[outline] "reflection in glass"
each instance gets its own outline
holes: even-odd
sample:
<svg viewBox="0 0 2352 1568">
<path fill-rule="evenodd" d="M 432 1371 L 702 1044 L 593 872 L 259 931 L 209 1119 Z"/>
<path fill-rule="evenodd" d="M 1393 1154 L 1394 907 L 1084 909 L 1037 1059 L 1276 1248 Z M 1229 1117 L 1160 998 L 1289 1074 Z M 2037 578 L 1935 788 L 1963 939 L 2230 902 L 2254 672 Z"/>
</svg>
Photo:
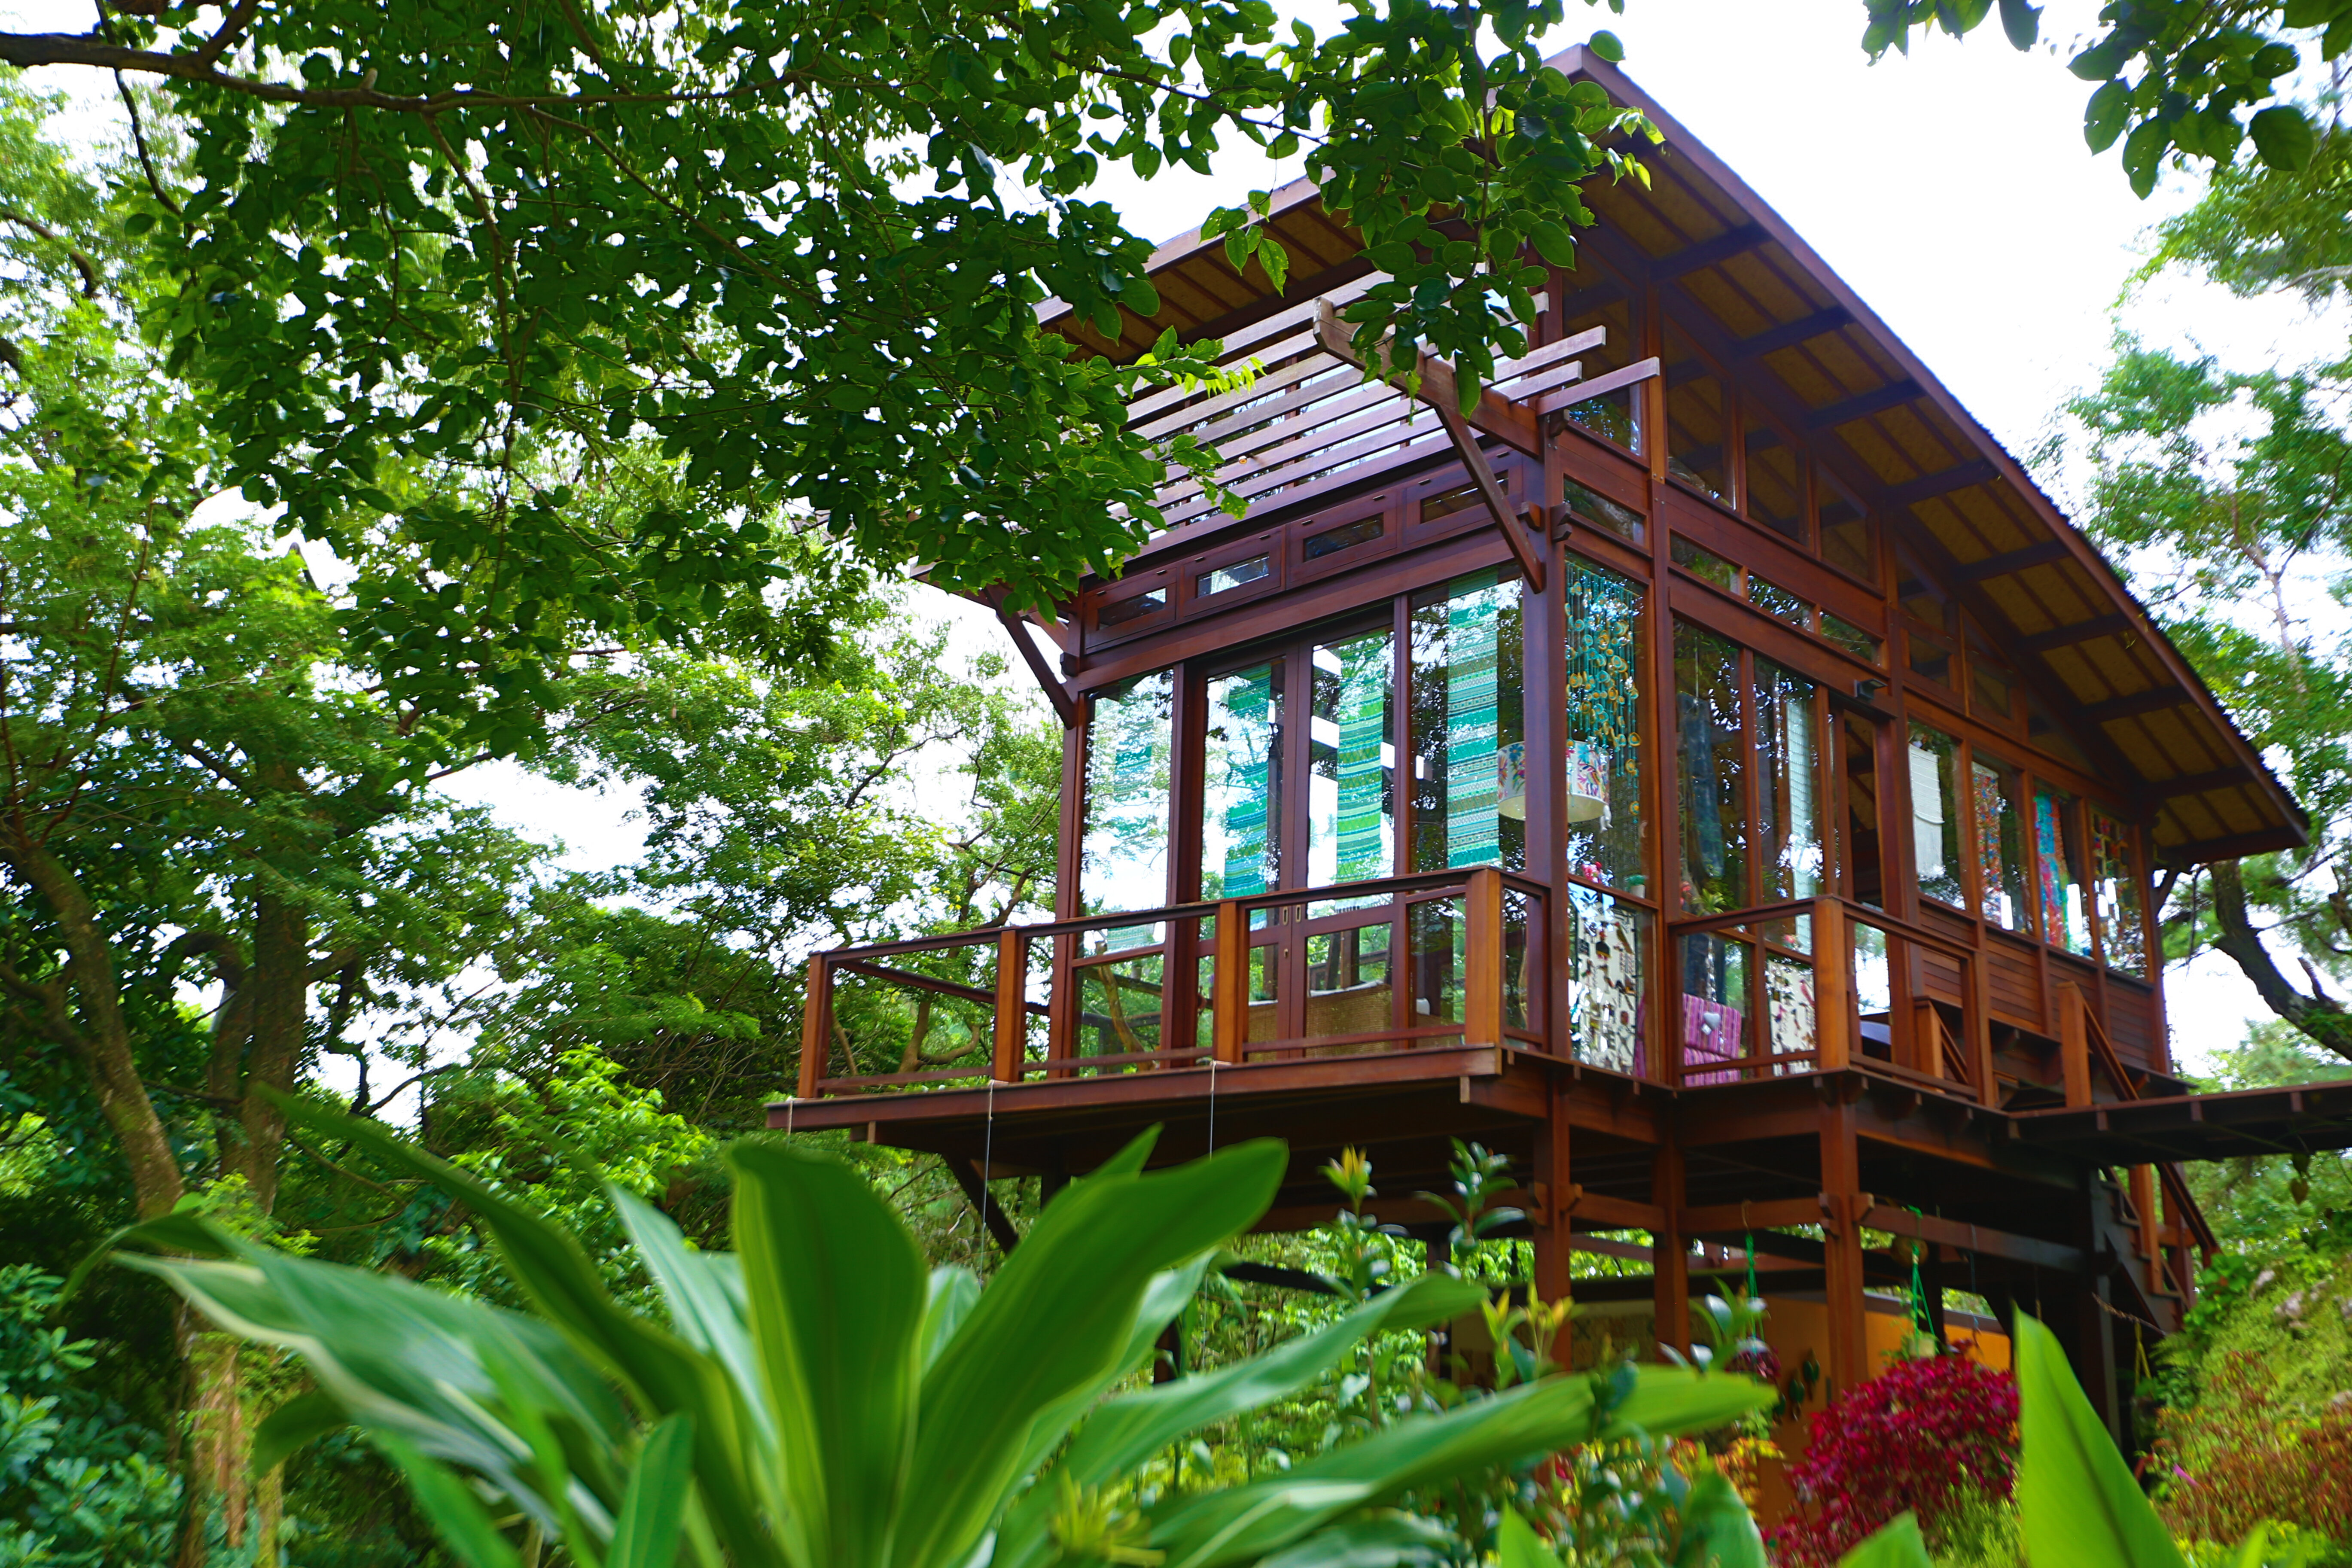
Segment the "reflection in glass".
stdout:
<svg viewBox="0 0 2352 1568">
<path fill-rule="evenodd" d="M 2099 937 L 2105 963 L 2119 972 L 2145 978 L 2147 974 L 2147 936 L 2140 885 L 2134 867 L 2129 827 L 2094 806 L 2089 813 L 2095 862 Z"/>
<path fill-rule="evenodd" d="M 1874 586 L 1879 582 L 1876 530 L 1864 509 L 1840 487 L 1823 468 L 1815 468 L 1820 553 L 1827 563 Z"/>
<path fill-rule="evenodd" d="M 1666 380 L 1667 471 L 1669 476 L 1729 505 L 1732 500 L 1727 447 L 1730 426 L 1724 384 L 1707 370 L 1688 341 L 1670 327 L 1667 333 Z"/>
<path fill-rule="evenodd" d="M 1967 897 L 1961 876 L 1960 821 L 1957 794 L 1957 742 L 1938 731 L 1915 722 L 1911 727 L 1907 754 L 1915 870 L 1922 895 L 1965 909 Z"/>
<path fill-rule="evenodd" d="M 2046 785 L 2037 785 L 2033 793 L 2034 859 L 2045 940 L 2074 953 L 2088 956 L 2092 951 L 2088 910 L 2084 897 L 2082 853 L 2073 796 Z"/>
<path fill-rule="evenodd" d="M 1767 1023 L 1769 1054 L 1778 1057 L 1813 1052 L 1817 1044 L 1817 1018 L 1812 966 L 1808 963 L 1779 953 L 1767 953 L 1765 963 Z M 1774 1063 L 1774 1077 L 1789 1071 L 1788 1064 Z"/>
<path fill-rule="evenodd" d="M 1644 539 L 1643 521 L 1641 513 L 1597 492 L 1571 479 L 1564 479 L 1562 500 L 1579 519 L 1614 532 L 1636 544 Z"/>
<path fill-rule="evenodd" d="M 1076 1054 L 1086 1058 L 1156 1051 L 1160 1044 L 1163 953 L 1157 952 L 1093 963 L 1078 969 L 1078 1015 Z"/>
<path fill-rule="evenodd" d="M 1306 939 L 1307 994 L 1306 1033 L 1308 1038 L 1367 1034 L 1391 1027 L 1393 997 L 1391 969 L 1391 921 L 1384 915 L 1374 923 L 1310 933 Z M 1361 1045 L 1329 1047 L 1334 1051 L 1353 1054 L 1365 1048 Z M 1339 906 L 1318 903 L 1311 911 L 1317 915 Z"/>
<path fill-rule="evenodd" d="M 1756 660 L 1755 740 L 1759 765 L 1758 841 L 1767 879 L 1763 900 L 1812 897 L 1822 890 L 1823 864 L 1819 802 L 1818 728 L 1814 684 L 1759 658 Z"/>
<path fill-rule="evenodd" d="M 1681 1081 L 1685 1087 L 1738 1081 L 1744 1073 L 1737 1067 L 1710 1068 L 1709 1064 L 1739 1062 L 1748 1056 L 1748 1027 L 1750 943 L 1723 933 L 1696 933 L 1681 939 L 1682 994 L 1678 1023 L 1682 1046 Z"/>
<path fill-rule="evenodd" d="M 1621 295 L 1614 301 L 1566 314 L 1562 325 L 1563 336 L 1572 336 L 1596 326 L 1605 327 L 1608 335 L 1602 344 L 1579 353 L 1584 378 L 1590 381 L 1630 363 L 1640 355 L 1630 303 Z M 1642 436 L 1642 384 L 1638 383 L 1570 405 L 1564 414 L 1569 423 L 1637 455 L 1644 449 Z M 1572 291 L 1585 272 L 1598 272 L 1589 261 L 1569 283 Z"/>
<path fill-rule="evenodd" d="M 1386 629 L 1313 648 L 1313 689 L 1308 750 L 1307 876 L 1310 886 L 1385 878 L 1393 870 L 1395 752 L 1392 736 L 1393 635 Z"/>
<path fill-rule="evenodd" d="M 1801 455 L 1769 427 L 1759 427 L 1748 430 L 1745 436 L 1746 455 L 1745 505 L 1749 516 L 1776 531 L 1801 544 L 1804 531 L 1804 466 Z"/>
<path fill-rule="evenodd" d="M 1743 805 L 1743 773 L 1738 651 L 1733 645 L 1685 622 L 1675 626 L 1676 716 L 1681 804 L 1680 843 L 1680 901 L 1685 910 L 1709 914 L 1741 906 L 1747 900 L 1747 830 Z"/>
<path fill-rule="evenodd" d="M 1640 678 L 1645 626 L 1643 592 L 1640 584 L 1562 552 L 1567 598 L 1566 679 L 1566 835 L 1568 865 L 1572 874 L 1640 895 L 1647 892 L 1646 843 L 1642 794 L 1643 683 Z"/>
<path fill-rule="evenodd" d="M 1842 710 L 1837 713 L 1835 731 L 1842 762 L 1844 804 L 1841 853 L 1848 897 L 1874 908 L 1885 908 L 1881 785 L 1877 767 L 1877 727 L 1862 714 Z"/>
<path fill-rule="evenodd" d="M 1861 1055 L 1879 1059 L 1891 1059 L 1892 1048 L 1893 982 L 1886 935 L 1877 928 L 1857 922 L 1852 926 L 1852 983 L 1859 1030 L 1853 1047 Z"/>
<path fill-rule="evenodd" d="M 1285 721 L 1281 663 L 1275 661 L 1217 677 L 1209 680 L 1202 830 L 1202 897 L 1209 899 L 1249 897 L 1275 887 L 1279 875 L 1282 737 Z"/>
<path fill-rule="evenodd" d="M 1644 988 L 1651 912 L 1591 889 L 1570 884 L 1566 890 L 1566 909 L 1570 925 L 1569 1036 L 1570 1055 L 1577 1060 L 1632 1077 L 1643 1073 Z"/>
<path fill-rule="evenodd" d="M 1168 902 L 1168 863 L 1173 672 L 1162 669 L 1098 692 L 1087 735 L 1084 827 L 1080 859 L 1082 907 L 1087 913 L 1158 908 Z M 1112 932 L 1113 945 L 1136 945 L 1116 940 L 1126 932 Z"/>
<path fill-rule="evenodd" d="M 2030 930 L 2021 777 L 2014 766 L 1977 752 L 1971 760 L 1971 786 L 1981 879 L 1990 917 L 2006 929 L 2022 932 Z"/>
<path fill-rule="evenodd" d="M 1883 651 L 1879 640 L 1862 628 L 1824 610 L 1820 616 L 1820 634 L 1834 645 L 1867 662 L 1875 664 L 1882 662 Z"/>
<path fill-rule="evenodd" d="M 1490 571 L 1449 584 L 1439 595 L 1416 601 L 1412 613 L 1411 730 L 1413 865 L 1418 871 L 1496 864 L 1512 870 L 1525 869 L 1526 811 L 1521 594 L 1518 583 Z"/>
</svg>

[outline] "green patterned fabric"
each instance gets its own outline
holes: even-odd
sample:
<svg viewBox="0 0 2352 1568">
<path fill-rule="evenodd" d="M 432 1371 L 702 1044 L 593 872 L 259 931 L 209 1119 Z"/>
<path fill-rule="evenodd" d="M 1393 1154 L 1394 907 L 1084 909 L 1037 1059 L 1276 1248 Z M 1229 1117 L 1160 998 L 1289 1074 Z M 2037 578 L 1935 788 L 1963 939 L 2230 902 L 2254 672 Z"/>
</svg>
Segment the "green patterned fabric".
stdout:
<svg viewBox="0 0 2352 1568">
<path fill-rule="evenodd" d="M 1341 668 L 1338 710 L 1337 813 L 1337 880 L 1344 882 L 1384 877 L 1391 869 L 1391 826 L 1385 806 L 1382 749 L 1388 739 L 1388 692 L 1394 672 L 1390 636 L 1381 633 L 1355 639 L 1338 647 Z"/>
<path fill-rule="evenodd" d="M 1502 595 L 1496 586 L 1496 574 L 1487 573 L 1461 584 L 1448 606 L 1446 852 L 1448 868 L 1492 864 L 1500 858 L 1498 796 L 1499 644 Z"/>
<path fill-rule="evenodd" d="M 1226 689 L 1228 796 L 1225 817 L 1225 861 L 1223 870 L 1223 897 L 1249 897 L 1266 890 L 1272 751 L 1274 741 L 1272 666 L 1262 666 L 1232 677 Z"/>
</svg>

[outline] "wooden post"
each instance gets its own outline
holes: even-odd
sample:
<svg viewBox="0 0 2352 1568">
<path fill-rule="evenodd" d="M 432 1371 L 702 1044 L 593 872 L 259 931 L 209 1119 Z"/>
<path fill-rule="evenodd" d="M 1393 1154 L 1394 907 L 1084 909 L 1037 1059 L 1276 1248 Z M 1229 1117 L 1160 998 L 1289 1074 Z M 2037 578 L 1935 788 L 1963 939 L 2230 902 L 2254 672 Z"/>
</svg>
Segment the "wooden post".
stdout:
<svg viewBox="0 0 2352 1568">
<path fill-rule="evenodd" d="M 2158 1185 L 2154 1166 L 2144 1164 L 2129 1168 L 2130 1194 L 2137 1218 L 2138 1249 L 2142 1258 L 2142 1277 L 2147 1289 L 2152 1293 L 2167 1290 L 2161 1230 L 2161 1218 L 2158 1207 Z"/>
<path fill-rule="evenodd" d="M 999 931 L 995 996 L 994 1056 L 992 1076 L 997 1082 L 1017 1082 L 1023 1076 L 1027 1016 L 1025 979 L 1029 944 L 1026 934 L 1010 924 Z"/>
<path fill-rule="evenodd" d="M 802 1099 L 819 1098 L 819 1086 L 830 1051 L 831 982 L 828 959 L 824 953 L 811 954 L 808 965 L 797 1095 Z"/>
<path fill-rule="evenodd" d="M 1238 1065 L 1245 1060 L 1248 1016 L 1250 944 L 1246 917 L 1238 902 L 1227 900 L 1218 906 L 1214 936 L 1215 952 L 1213 996 L 1213 1052 L 1217 1062 Z"/>
<path fill-rule="evenodd" d="M 1815 979 L 1817 1071 L 1841 1071 L 1850 1064 L 1854 1024 L 1851 938 L 1844 908 L 1837 899 L 1819 899 L 1813 903 L 1812 941 Z"/>
<path fill-rule="evenodd" d="M 1990 971 L 1983 955 L 1981 926 L 1974 928 L 1979 946 L 1966 963 L 1964 979 L 1969 1000 L 1962 1023 L 1967 1036 L 1965 1048 L 1972 1064 L 1980 1104 L 1998 1108 L 2000 1099 L 1991 1042 Z"/>
<path fill-rule="evenodd" d="M 1863 1247 L 1860 1224 L 1863 1208 L 1855 1114 L 1851 1104 L 1838 1103 L 1823 1106 L 1819 1125 L 1820 1158 L 1825 1245 L 1825 1293 L 1828 1324 L 1828 1368 L 1832 1399 L 1857 1386 L 1870 1375 L 1867 1351 Z"/>
<path fill-rule="evenodd" d="M 1535 1288 L 1546 1302 L 1569 1300 L 1572 1292 L 1570 1261 L 1575 1190 L 1572 1184 L 1569 1110 L 1570 1080 L 1563 1072 L 1553 1071 L 1548 1089 L 1547 1119 L 1536 1129 L 1534 1142 L 1534 1176 L 1540 1196 L 1539 1212 L 1534 1216 Z M 1559 1357 L 1566 1364 L 1564 1344 Z"/>
<path fill-rule="evenodd" d="M 2055 988 L 2058 1005 L 2062 1062 L 2065 1103 L 2068 1108 L 2088 1107 L 2093 1103 L 2087 1011 L 2083 994 L 2071 982 L 2061 982 Z"/>
<path fill-rule="evenodd" d="M 1659 1210 L 1661 1228 L 1653 1231 L 1654 1309 L 1657 1343 L 1687 1353 L 1690 1343 L 1688 1246 L 1678 1223 L 1685 1198 L 1685 1162 L 1682 1149 L 1670 1138 L 1654 1150 L 1650 1202 Z"/>
<path fill-rule="evenodd" d="M 1504 974 L 1503 878 L 1499 869 L 1489 867 L 1470 871 L 1465 896 L 1465 973 L 1464 978 L 1464 1043 L 1469 1047 L 1503 1044 L 1503 980 Z"/>
</svg>

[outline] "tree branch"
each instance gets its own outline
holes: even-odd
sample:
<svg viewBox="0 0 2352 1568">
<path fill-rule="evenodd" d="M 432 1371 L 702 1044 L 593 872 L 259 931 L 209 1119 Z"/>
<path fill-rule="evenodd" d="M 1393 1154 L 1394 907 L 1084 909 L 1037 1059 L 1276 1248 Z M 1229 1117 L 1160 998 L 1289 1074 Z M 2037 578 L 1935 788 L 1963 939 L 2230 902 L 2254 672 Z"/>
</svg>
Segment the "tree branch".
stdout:
<svg viewBox="0 0 2352 1568">
<path fill-rule="evenodd" d="M 92 258 L 48 226 L 27 215 L 12 208 L 0 206 L 0 221 L 11 222 L 41 238 L 64 246 L 68 256 L 83 279 L 83 297 L 94 297 L 100 289 L 100 279 L 97 266 Z"/>
<path fill-rule="evenodd" d="M 2352 1016 L 2341 1003 L 2330 997 L 2307 995 L 2296 989 L 2279 969 L 2252 924 L 2247 904 L 2241 861 L 2219 860 L 2210 867 L 2215 894 L 2213 906 L 2218 931 L 2216 945 L 2234 961 L 2273 1012 L 2322 1047 L 2352 1061 Z"/>
</svg>

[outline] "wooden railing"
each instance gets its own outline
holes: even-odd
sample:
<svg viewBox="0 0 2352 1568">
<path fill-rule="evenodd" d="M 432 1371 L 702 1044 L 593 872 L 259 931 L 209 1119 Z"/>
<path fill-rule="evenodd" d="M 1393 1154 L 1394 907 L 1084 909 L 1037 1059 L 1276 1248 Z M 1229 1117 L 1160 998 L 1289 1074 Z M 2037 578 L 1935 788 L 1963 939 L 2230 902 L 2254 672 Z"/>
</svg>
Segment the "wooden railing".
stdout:
<svg viewBox="0 0 2352 1568">
<path fill-rule="evenodd" d="M 940 935 L 816 953 L 810 960 L 798 1094 L 801 1098 L 913 1091 L 1200 1066 L 1410 1050 L 1444 1043 L 1546 1049 L 1547 893 L 1540 882 L 1483 867 Z"/>
<path fill-rule="evenodd" d="M 1682 1002 L 1669 1016 L 1663 1081 L 1688 1087 L 1864 1065 L 1988 1104 L 1998 1102 L 1980 955 L 1971 947 L 1870 907 L 1825 896 L 1671 922 L 1660 989 Z M 1704 1037 L 1710 1026 L 1738 1036 L 1739 1050 L 1728 1051 Z"/>
</svg>

